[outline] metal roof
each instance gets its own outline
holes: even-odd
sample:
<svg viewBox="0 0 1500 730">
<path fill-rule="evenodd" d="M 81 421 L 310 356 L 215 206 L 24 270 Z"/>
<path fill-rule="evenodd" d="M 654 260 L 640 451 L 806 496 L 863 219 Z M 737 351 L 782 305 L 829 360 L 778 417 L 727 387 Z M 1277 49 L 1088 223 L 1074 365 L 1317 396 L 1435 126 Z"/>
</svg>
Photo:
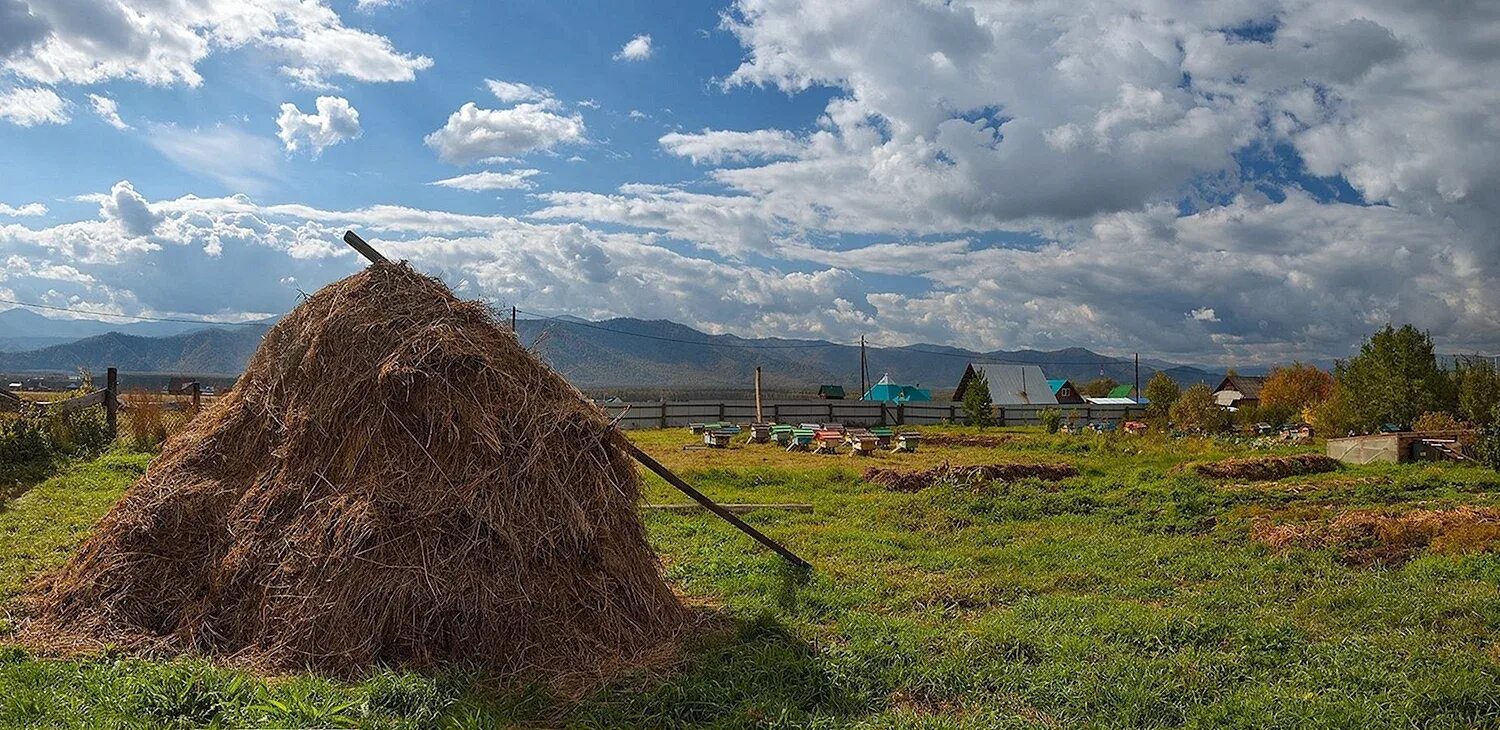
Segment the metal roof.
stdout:
<svg viewBox="0 0 1500 730">
<path fill-rule="evenodd" d="M 1033 405 L 1044 404 L 1056 405 L 1058 402 L 1053 390 L 1040 367 L 1035 365 L 992 365 L 969 365 L 978 373 L 983 373 L 988 381 L 992 402 L 996 405 Z"/>
</svg>

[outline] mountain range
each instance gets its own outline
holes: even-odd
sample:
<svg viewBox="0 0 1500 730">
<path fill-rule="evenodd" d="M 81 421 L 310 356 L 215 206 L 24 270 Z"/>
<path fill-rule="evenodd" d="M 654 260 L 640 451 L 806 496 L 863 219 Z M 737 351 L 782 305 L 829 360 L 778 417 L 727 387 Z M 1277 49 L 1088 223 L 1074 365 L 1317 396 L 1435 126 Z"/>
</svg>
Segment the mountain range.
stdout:
<svg viewBox="0 0 1500 730">
<path fill-rule="evenodd" d="M 708 334 L 672 321 L 623 318 L 594 322 L 572 318 L 519 320 L 519 338 L 577 386 L 595 394 L 618 392 L 637 397 L 751 390 L 756 366 L 761 368 L 765 390 L 782 395 L 814 393 L 821 384 L 839 384 L 853 397 L 860 384 L 859 347 L 823 341 Z M 0 353 L 0 373 L 72 372 L 82 367 L 97 371 L 112 366 L 126 373 L 171 373 L 200 376 L 236 374 L 242 370 L 268 326 L 212 327 L 183 323 L 145 323 L 124 326 L 89 320 L 58 320 L 19 310 L 0 311 L 0 340 L 41 343 L 36 347 Z M 871 382 L 888 373 L 897 382 L 930 387 L 939 393 L 955 386 L 967 362 L 1041 365 L 1048 378 L 1068 378 L 1078 384 L 1103 376 L 1128 384 L 1135 377 L 1134 362 L 1080 348 L 979 352 L 940 345 L 924 344 L 901 347 L 869 347 L 866 354 Z M 1139 367 L 1142 384 L 1160 369 L 1185 386 L 1200 382 L 1215 384 L 1223 372 L 1143 358 Z"/>
</svg>

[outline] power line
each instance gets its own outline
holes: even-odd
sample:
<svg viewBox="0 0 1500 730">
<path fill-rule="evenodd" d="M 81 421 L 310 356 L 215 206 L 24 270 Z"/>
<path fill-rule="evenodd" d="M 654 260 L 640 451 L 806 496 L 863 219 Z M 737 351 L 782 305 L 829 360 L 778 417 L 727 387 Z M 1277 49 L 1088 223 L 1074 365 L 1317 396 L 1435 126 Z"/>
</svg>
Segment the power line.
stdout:
<svg viewBox="0 0 1500 730">
<path fill-rule="evenodd" d="M 263 322 L 230 321 L 147 316 L 141 315 L 131 315 L 25 302 L 0 298 L 0 303 L 4 303 L 29 308 L 91 315 L 99 317 L 120 318 L 143 321 L 233 326 L 252 326 L 263 327 L 270 326 Z"/>
</svg>

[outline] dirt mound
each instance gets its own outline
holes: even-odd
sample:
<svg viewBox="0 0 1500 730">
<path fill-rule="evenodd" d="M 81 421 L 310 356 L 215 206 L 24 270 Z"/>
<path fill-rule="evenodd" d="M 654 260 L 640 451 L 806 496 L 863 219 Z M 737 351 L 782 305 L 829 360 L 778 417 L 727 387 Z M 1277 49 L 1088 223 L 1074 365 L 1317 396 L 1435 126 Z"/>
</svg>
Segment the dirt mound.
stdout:
<svg viewBox="0 0 1500 730">
<path fill-rule="evenodd" d="M 112 644 L 147 652 L 197 652 L 275 669 L 313 668 L 343 674 L 374 663 L 422 666 L 461 662 L 499 673 L 522 671 L 548 678 L 573 677 L 630 664 L 662 649 L 690 616 L 665 583 L 637 515 L 640 479 L 617 433 L 586 399 L 494 322 L 483 304 L 458 300 L 445 286 L 402 265 L 381 264 L 323 288 L 270 330 L 236 387 L 169 442 L 147 473 L 108 513 L 71 561 L 29 587 L 22 640 L 40 648 L 68 651 Z"/>
<path fill-rule="evenodd" d="M 1078 475 L 1076 468 L 1068 464 L 1035 464 L 1005 463 L 982 465 L 954 466 L 945 462 L 931 469 L 916 471 L 905 471 L 874 467 L 866 470 L 863 475 L 865 480 L 882 486 L 890 491 L 914 492 L 940 484 L 951 484 L 967 486 L 977 486 L 994 481 L 1015 481 L 1032 478 L 1048 481 L 1057 481 Z"/>
<path fill-rule="evenodd" d="M 954 446 L 993 447 L 1016 440 L 1015 434 L 975 435 L 947 434 L 924 434 L 922 438 L 924 444 L 931 446 Z"/>
<path fill-rule="evenodd" d="M 1328 456 L 1316 454 L 1303 454 L 1292 456 L 1272 456 L 1225 460 L 1216 462 L 1198 464 L 1193 467 L 1198 474 L 1211 478 L 1226 479 L 1274 480 L 1292 476 L 1330 472 L 1340 468 L 1340 462 Z"/>
<path fill-rule="evenodd" d="M 1265 517 L 1257 519 L 1251 526 L 1251 538 L 1277 549 L 1296 547 L 1312 549 L 1329 548 L 1338 551 L 1344 562 L 1353 565 L 1399 565 L 1424 550 L 1445 554 L 1458 554 L 1500 549 L 1500 509 L 1465 506 L 1446 510 L 1415 509 L 1403 512 L 1384 510 L 1349 510 L 1335 515 L 1296 520 L 1288 522 Z"/>
</svg>

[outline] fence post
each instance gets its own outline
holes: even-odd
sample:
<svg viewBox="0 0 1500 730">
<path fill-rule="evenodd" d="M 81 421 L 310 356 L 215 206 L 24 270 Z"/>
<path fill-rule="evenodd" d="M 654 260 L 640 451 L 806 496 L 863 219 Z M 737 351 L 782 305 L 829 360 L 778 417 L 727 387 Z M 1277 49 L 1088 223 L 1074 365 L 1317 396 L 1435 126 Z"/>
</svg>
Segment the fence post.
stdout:
<svg viewBox="0 0 1500 730">
<path fill-rule="evenodd" d="M 106 426 L 112 440 L 117 436 L 118 394 L 118 377 L 117 368 L 109 367 L 106 372 L 105 404 L 106 408 Z"/>
<path fill-rule="evenodd" d="M 718 421 L 722 423 L 725 419 L 726 410 L 724 402 L 720 401 L 718 404 Z"/>
<path fill-rule="evenodd" d="M 905 422 L 904 417 L 905 404 L 898 402 L 897 406 L 896 423 L 898 425 L 904 425 Z"/>
<path fill-rule="evenodd" d="M 201 384 L 195 381 L 190 384 L 190 390 L 192 398 L 191 402 L 193 412 L 196 413 L 201 409 Z"/>
<path fill-rule="evenodd" d="M 779 414 L 779 403 L 772 403 L 771 405 L 772 421 L 776 423 L 780 423 L 781 421 Z"/>
<path fill-rule="evenodd" d="M 667 414 L 666 401 L 662 400 L 659 404 L 660 412 L 660 429 L 667 429 Z"/>
</svg>

